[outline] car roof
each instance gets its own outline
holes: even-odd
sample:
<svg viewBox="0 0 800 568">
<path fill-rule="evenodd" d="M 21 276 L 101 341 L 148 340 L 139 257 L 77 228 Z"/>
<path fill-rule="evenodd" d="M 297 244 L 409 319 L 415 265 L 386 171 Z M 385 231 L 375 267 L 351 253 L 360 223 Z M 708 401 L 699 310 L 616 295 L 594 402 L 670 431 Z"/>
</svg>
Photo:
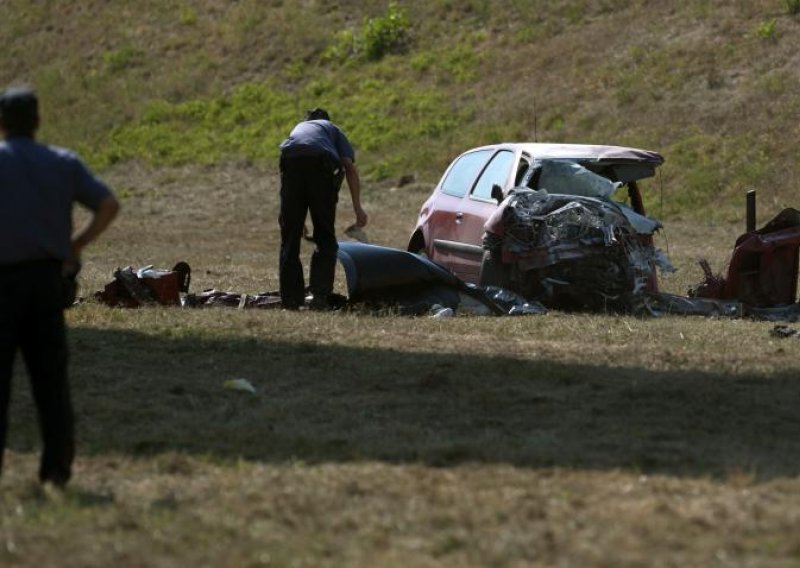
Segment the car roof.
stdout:
<svg viewBox="0 0 800 568">
<path fill-rule="evenodd" d="M 501 149 L 520 150 L 529 154 L 535 159 L 569 159 L 585 161 L 635 162 L 644 162 L 656 166 L 664 162 L 663 156 L 656 152 L 629 147 L 606 145 L 574 144 L 523 142 L 511 142 L 483 146 L 472 149 L 468 151 L 488 149 Z"/>
</svg>

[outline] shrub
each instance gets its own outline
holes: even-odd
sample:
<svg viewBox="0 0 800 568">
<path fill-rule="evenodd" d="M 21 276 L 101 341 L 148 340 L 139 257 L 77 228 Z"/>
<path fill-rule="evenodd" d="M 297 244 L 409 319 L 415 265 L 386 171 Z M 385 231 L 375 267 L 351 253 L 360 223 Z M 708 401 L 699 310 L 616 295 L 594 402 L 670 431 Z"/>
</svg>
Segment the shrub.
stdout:
<svg viewBox="0 0 800 568">
<path fill-rule="evenodd" d="M 393 2 L 388 5 L 386 16 L 368 19 L 362 27 L 361 36 L 364 56 L 370 60 L 377 60 L 390 53 L 404 51 L 407 47 L 409 36 L 409 21 L 404 12 Z"/>
<path fill-rule="evenodd" d="M 763 21 L 756 26 L 756 35 L 762 39 L 766 40 L 773 41 L 777 39 L 776 19 L 772 19 Z"/>
<path fill-rule="evenodd" d="M 786 8 L 787 6 L 787 11 L 790 15 L 794 15 L 800 13 L 800 0 L 785 0 Z"/>
<path fill-rule="evenodd" d="M 326 50 L 324 57 L 330 59 L 344 59 L 349 57 L 362 58 L 367 60 L 376 61 L 391 53 L 402 53 L 407 49 L 410 42 L 410 23 L 404 11 L 391 1 L 385 15 L 380 17 L 365 19 L 359 31 L 343 30 L 336 35 L 336 42 Z"/>
</svg>

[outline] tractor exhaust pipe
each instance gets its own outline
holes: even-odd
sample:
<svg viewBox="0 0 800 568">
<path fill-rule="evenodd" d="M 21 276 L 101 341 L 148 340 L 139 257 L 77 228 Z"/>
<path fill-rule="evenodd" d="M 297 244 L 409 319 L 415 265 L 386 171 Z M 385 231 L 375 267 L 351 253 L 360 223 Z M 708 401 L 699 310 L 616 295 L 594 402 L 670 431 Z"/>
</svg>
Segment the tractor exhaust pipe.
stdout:
<svg viewBox="0 0 800 568">
<path fill-rule="evenodd" d="M 756 230 L 756 190 L 748 190 L 746 196 L 746 232 L 750 233 Z"/>
</svg>

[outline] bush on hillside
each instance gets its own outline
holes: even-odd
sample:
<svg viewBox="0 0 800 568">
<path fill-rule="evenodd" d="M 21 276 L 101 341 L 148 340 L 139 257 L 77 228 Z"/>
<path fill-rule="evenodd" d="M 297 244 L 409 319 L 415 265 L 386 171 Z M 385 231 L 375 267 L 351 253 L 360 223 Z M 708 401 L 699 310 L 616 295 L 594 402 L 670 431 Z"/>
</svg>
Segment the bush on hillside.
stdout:
<svg viewBox="0 0 800 568">
<path fill-rule="evenodd" d="M 335 44 L 326 50 L 324 57 L 330 59 L 340 59 L 355 58 L 376 61 L 391 53 L 401 53 L 407 50 L 410 40 L 410 22 L 404 11 L 391 1 L 384 16 L 365 19 L 360 29 L 356 32 L 349 30 L 343 30 L 337 34 Z"/>
</svg>

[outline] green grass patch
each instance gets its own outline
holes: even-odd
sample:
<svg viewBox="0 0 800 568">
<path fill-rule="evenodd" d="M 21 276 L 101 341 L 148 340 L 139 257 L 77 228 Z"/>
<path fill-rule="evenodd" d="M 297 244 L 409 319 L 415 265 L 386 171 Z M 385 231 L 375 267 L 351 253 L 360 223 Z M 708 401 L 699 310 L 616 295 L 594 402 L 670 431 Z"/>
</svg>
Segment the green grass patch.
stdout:
<svg viewBox="0 0 800 568">
<path fill-rule="evenodd" d="M 778 36 L 777 31 L 777 20 L 773 18 L 771 19 L 762 21 L 756 26 L 755 31 L 756 35 L 763 40 L 772 41 L 776 41 Z"/>
<path fill-rule="evenodd" d="M 114 130 L 107 145 L 92 155 L 92 160 L 101 167 L 124 160 L 143 159 L 153 164 L 168 165 L 194 163 L 208 164 L 235 159 L 276 160 L 279 152 L 278 146 L 302 115 L 302 109 L 319 105 L 328 106 L 336 123 L 342 126 L 358 150 L 373 156 L 366 168 L 366 174 L 380 178 L 396 172 L 403 162 L 402 157 L 389 149 L 439 138 L 457 125 L 458 117 L 452 113 L 446 95 L 433 87 L 420 89 L 410 82 L 376 78 L 363 82 L 359 91 L 350 91 L 342 83 L 323 78 L 308 83 L 298 97 L 272 83 L 239 85 L 229 96 L 176 103 L 161 100 L 150 103 L 139 118 Z"/>
<path fill-rule="evenodd" d="M 140 50 L 131 46 L 128 46 L 105 52 L 102 57 L 103 62 L 108 70 L 113 73 L 120 72 L 135 65 L 142 60 L 144 53 Z"/>
</svg>

